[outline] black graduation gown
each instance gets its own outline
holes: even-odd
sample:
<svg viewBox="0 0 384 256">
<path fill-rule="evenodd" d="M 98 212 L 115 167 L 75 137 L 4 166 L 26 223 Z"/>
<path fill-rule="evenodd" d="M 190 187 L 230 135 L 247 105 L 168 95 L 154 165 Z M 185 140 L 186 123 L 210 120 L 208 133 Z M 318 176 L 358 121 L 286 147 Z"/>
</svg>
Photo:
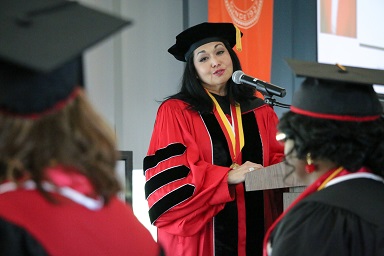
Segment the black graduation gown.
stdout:
<svg viewBox="0 0 384 256">
<path fill-rule="evenodd" d="M 333 185 L 313 194 L 308 196 L 291 209 L 275 228 L 271 235 L 272 256 L 291 255 L 335 255 L 339 256 L 348 255 L 362 256 L 375 255 L 384 255 L 384 183 L 375 180 L 364 178 L 358 178 L 349 180 Z"/>
</svg>

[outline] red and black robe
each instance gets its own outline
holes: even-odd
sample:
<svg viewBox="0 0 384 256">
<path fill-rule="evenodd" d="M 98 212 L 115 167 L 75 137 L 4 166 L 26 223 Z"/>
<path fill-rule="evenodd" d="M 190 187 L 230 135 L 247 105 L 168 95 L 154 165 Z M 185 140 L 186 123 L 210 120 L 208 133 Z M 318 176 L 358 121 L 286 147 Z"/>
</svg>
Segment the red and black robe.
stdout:
<svg viewBox="0 0 384 256">
<path fill-rule="evenodd" d="M 187 104 L 180 100 L 172 99 L 164 102 L 159 108 L 147 156 L 144 160 L 144 169 L 146 180 L 145 189 L 149 207 L 149 214 L 151 222 L 158 227 L 158 240 L 168 255 L 262 255 L 262 241 L 265 229 L 282 211 L 282 198 L 272 191 L 245 192 L 243 184 L 229 186 L 227 182 L 227 174 L 232 163 L 227 138 L 220 127 L 219 122 L 213 113 L 203 114 L 187 109 Z M 272 108 L 259 99 L 241 104 L 242 120 L 245 144 L 241 152 L 241 162 L 250 161 L 266 166 L 281 162 L 283 154 L 283 148 L 275 139 L 276 133 L 277 117 Z M 215 96 L 229 118 L 228 112 L 229 104 L 226 99 Z"/>
</svg>

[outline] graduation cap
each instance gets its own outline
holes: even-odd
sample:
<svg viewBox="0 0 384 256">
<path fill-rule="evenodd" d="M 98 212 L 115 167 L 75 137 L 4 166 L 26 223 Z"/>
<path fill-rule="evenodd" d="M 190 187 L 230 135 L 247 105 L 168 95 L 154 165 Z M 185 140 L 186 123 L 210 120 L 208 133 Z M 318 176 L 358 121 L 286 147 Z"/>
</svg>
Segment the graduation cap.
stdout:
<svg viewBox="0 0 384 256">
<path fill-rule="evenodd" d="M 178 60 L 185 62 L 192 52 L 197 48 L 202 45 L 210 42 L 217 41 L 227 42 L 232 49 L 236 45 L 238 50 L 241 51 L 241 41 L 242 33 L 234 24 L 230 23 L 216 23 L 204 22 L 189 28 L 185 30 L 176 36 L 176 42 L 173 46 L 168 49 L 169 54 L 170 53 Z"/>
<path fill-rule="evenodd" d="M 55 0 L 0 0 L 0 111 L 23 115 L 40 114 L 69 96 L 82 78 L 81 55 L 88 48 L 94 45 L 131 22 L 97 10 L 81 5 L 77 1 Z"/>
<path fill-rule="evenodd" d="M 383 110 L 377 94 L 373 88 L 373 84 L 384 84 L 384 70 L 369 69 L 365 68 L 327 64 L 288 59 L 287 62 L 290 67 L 297 76 L 306 78 L 299 89 L 295 92 L 292 102 L 291 111 L 300 114 L 317 118 L 330 119 L 344 121 L 369 121 L 377 119 L 382 115 Z"/>
</svg>

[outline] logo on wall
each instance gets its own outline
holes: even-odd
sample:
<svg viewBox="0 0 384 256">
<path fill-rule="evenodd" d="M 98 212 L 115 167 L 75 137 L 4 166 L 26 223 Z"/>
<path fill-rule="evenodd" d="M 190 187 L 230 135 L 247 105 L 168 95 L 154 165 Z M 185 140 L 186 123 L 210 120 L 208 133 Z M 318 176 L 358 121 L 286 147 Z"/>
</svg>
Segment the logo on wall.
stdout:
<svg viewBox="0 0 384 256">
<path fill-rule="evenodd" d="M 255 25 L 258 21 L 261 13 L 263 2 L 263 0 L 256 0 L 248 1 L 246 2 L 251 2 L 251 4 L 245 4 L 245 6 L 236 5 L 234 0 L 224 0 L 225 2 L 225 6 L 229 14 L 233 21 L 238 27 L 246 29 L 250 28 Z"/>
</svg>

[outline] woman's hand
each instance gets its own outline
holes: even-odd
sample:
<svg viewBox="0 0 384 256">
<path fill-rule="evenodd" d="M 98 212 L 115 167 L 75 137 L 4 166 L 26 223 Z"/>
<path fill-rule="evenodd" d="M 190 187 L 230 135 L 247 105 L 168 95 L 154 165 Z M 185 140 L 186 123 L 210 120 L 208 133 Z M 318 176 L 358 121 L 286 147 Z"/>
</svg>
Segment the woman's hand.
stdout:
<svg viewBox="0 0 384 256">
<path fill-rule="evenodd" d="M 245 174 L 251 171 L 258 169 L 263 168 L 263 166 L 259 164 L 254 163 L 249 161 L 246 161 L 245 163 L 240 166 L 235 167 L 231 170 L 228 173 L 228 184 L 237 184 L 241 183 L 245 181 Z"/>
</svg>

